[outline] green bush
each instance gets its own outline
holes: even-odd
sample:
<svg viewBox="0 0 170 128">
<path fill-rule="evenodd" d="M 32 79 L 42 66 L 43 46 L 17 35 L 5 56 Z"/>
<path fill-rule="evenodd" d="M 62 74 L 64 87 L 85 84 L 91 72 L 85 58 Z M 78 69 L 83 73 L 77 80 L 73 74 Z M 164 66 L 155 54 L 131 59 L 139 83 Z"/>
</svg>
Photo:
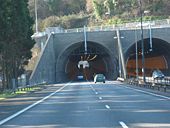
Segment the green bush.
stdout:
<svg viewBox="0 0 170 128">
<path fill-rule="evenodd" d="M 88 15 L 83 15 L 81 14 L 77 15 L 73 14 L 75 15 L 70 15 L 61 17 L 55 16 L 51 16 L 41 21 L 39 26 L 41 31 L 43 31 L 45 28 L 50 27 L 58 27 L 58 26 L 62 27 L 66 29 L 73 28 L 82 27 L 86 24 L 87 24 L 88 19 Z"/>
</svg>

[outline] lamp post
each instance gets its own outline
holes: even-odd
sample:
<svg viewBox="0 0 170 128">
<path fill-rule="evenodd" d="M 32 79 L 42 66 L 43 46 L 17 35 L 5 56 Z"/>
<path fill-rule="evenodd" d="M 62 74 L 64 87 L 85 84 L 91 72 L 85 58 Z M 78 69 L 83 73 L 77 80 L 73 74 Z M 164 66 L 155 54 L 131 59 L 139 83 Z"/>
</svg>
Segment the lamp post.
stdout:
<svg viewBox="0 0 170 128">
<path fill-rule="evenodd" d="M 86 26 L 84 26 L 84 53 L 86 56 L 87 52 L 87 37 Z"/>
<path fill-rule="evenodd" d="M 145 60 L 144 51 L 144 47 L 143 34 L 143 17 L 142 12 L 143 14 L 142 9 L 142 4 L 141 0 L 138 0 L 140 8 L 140 15 L 141 29 L 141 41 L 142 55 L 142 72 L 143 80 L 144 84 L 146 80 L 145 77 Z"/>
<path fill-rule="evenodd" d="M 37 11 L 37 0 L 34 0 L 35 4 L 34 3 L 35 7 L 35 21 L 36 33 L 38 33 L 38 24 Z"/>
<path fill-rule="evenodd" d="M 136 80 L 138 81 L 139 80 L 139 76 L 138 65 L 138 48 L 137 35 L 137 29 L 135 29 L 135 36 L 136 46 L 135 44 L 136 52 Z"/>
<path fill-rule="evenodd" d="M 33 39 L 35 39 L 40 36 L 38 30 L 38 20 L 37 7 L 37 0 L 34 0 L 34 7 L 35 11 L 34 9 L 35 17 L 35 33 L 30 37 Z"/>
<path fill-rule="evenodd" d="M 116 39 L 117 39 L 118 43 L 118 48 L 119 58 L 120 60 L 118 61 L 122 63 L 120 64 L 119 62 L 119 71 L 120 75 L 119 73 L 120 77 L 122 75 L 121 72 L 122 74 L 121 67 L 122 64 L 123 73 L 123 76 L 125 80 L 127 78 L 127 74 L 125 65 L 123 52 L 122 48 L 121 39 L 119 38 L 123 38 L 125 37 L 121 37 L 120 34 L 119 30 L 117 28 L 116 34 L 117 36 L 113 38 Z"/>
</svg>

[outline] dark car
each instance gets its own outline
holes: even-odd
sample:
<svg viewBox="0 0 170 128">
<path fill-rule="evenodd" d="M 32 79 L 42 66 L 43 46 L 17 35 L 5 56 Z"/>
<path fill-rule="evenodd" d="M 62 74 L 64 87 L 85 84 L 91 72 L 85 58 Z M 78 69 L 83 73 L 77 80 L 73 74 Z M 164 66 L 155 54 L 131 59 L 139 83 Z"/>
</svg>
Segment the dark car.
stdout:
<svg viewBox="0 0 170 128">
<path fill-rule="evenodd" d="M 94 78 L 94 79 L 95 84 L 97 82 L 101 82 L 105 83 L 105 76 L 102 74 L 96 74 Z"/>
<path fill-rule="evenodd" d="M 84 80 L 84 76 L 82 75 L 77 75 L 77 80 Z"/>
<path fill-rule="evenodd" d="M 152 74 L 152 78 L 155 79 L 163 79 L 165 77 L 163 73 L 161 71 L 157 69 L 158 70 L 154 70 Z"/>
</svg>

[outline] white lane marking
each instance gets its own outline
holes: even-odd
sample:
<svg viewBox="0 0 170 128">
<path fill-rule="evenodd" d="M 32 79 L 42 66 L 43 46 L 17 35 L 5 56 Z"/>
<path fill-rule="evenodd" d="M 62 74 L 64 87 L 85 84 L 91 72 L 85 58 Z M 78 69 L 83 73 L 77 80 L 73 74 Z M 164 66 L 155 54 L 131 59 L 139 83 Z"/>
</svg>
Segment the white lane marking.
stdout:
<svg viewBox="0 0 170 128">
<path fill-rule="evenodd" d="M 90 86 L 95 94 L 99 94 L 98 93 L 91 84 Z"/>
<path fill-rule="evenodd" d="M 102 100 L 102 97 L 99 97 L 100 100 Z"/>
<path fill-rule="evenodd" d="M 124 86 L 123 87 L 128 88 L 128 89 L 132 89 L 136 91 L 148 94 L 153 96 L 159 97 L 170 100 L 170 97 L 164 96 L 163 95 L 159 95 L 159 94 L 152 93 L 147 91 L 144 91 L 139 89 L 135 89 L 130 87 Z M 122 85 L 121 85 L 122 86 Z"/>
<path fill-rule="evenodd" d="M 124 122 L 120 121 L 119 124 L 124 128 L 128 128 L 128 127 Z"/>
<path fill-rule="evenodd" d="M 26 111 L 41 103 L 45 100 L 52 96 L 63 89 L 70 84 L 68 82 L 67 84 L 57 90 L 49 95 L 38 101 L 33 104 L 32 104 L 29 106 L 14 114 L 0 121 L 0 126 L 14 118 L 20 115 Z"/>
<path fill-rule="evenodd" d="M 110 109 L 110 106 L 109 105 L 105 105 L 106 108 L 109 109 Z"/>
<path fill-rule="evenodd" d="M 90 84 L 91 89 L 95 92 L 95 90 L 93 86 L 91 85 Z"/>
</svg>

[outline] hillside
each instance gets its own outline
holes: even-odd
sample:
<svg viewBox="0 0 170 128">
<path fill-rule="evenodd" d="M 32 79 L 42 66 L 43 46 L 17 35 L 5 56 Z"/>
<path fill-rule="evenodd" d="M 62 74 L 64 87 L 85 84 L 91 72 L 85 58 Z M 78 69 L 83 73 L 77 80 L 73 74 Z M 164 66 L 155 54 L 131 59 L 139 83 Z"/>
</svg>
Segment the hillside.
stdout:
<svg viewBox="0 0 170 128">
<path fill-rule="evenodd" d="M 37 4 L 39 27 L 39 31 L 43 31 L 46 27 L 52 27 L 59 26 L 65 28 L 65 29 L 83 27 L 85 24 L 86 26 L 103 25 L 118 24 L 126 22 L 137 21 L 141 20 L 140 19 L 140 9 L 138 0 L 37 0 Z M 160 19 L 169 18 L 170 12 L 169 13 L 170 5 L 170 0 L 141 0 L 142 4 L 143 20 L 149 20 Z M 39 55 L 40 50 L 36 45 L 32 50 L 33 54 L 33 58 L 30 60 L 29 65 L 25 68 L 28 70 L 32 70 L 34 66 Z M 29 0 L 29 8 L 31 16 L 35 19 L 34 0 Z M 146 12 L 148 13 L 143 13 Z"/>
<path fill-rule="evenodd" d="M 47 27 L 56 26 L 60 26 L 64 28 L 72 28 L 81 27 L 85 25 L 90 26 L 94 25 L 107 24 L 112 24 L 123 23 L 123 22 L 139 20 L 140 14 L 140 5 L 139 0 L 37 0 L 38 19 L 39 23 L 39 30 L 42 31 Z M 157 19 L 168 18 L 170 14 L 169 10 L 170 8 L 170 1 L 168 0 L 141 0 L 142 6 L 142 11 L 144 16 L 144 20 L 152 20 Z M 34 6 L 34 0 L 29 0 L 29 9 L 32 17 L 35 19 Z M 148 13 L 143 13 L 146 12 Z"/>
</svg>

